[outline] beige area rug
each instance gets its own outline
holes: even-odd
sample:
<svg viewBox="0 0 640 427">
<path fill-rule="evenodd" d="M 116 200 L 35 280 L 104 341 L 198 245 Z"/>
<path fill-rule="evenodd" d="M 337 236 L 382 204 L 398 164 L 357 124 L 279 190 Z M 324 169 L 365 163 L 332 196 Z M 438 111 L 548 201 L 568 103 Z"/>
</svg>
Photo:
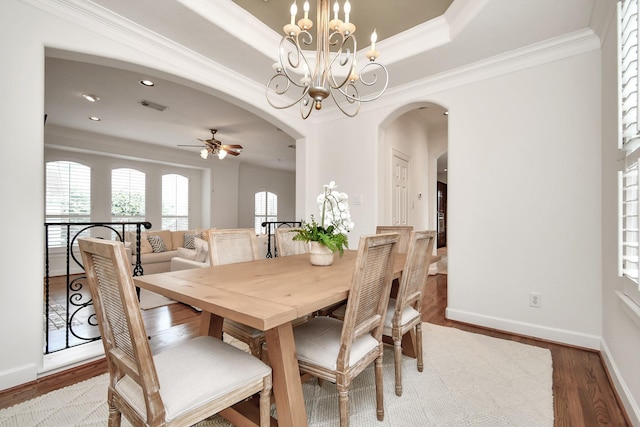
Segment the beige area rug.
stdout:
<svg viewBox="0 0 640 427">
<path fill-rule="evenodd" d="M 419 374 L 414 359 L 403 359 L 403 397 L 395 397 L 392 347 L 386 346 L 384 356 L 385 418 L 383 422 L 377 421 L 375 414 L 375 388 L 372 366 L 364 371 L 352 385 L 350 393 L 350 420 L 353 427 L 485 426 L 489 427 L 526 426 L 536 427 L 553 426 L 552 365 L 550 350 L 425 323 L 423 329 L 425 340 L 425 370 Z M 106 390 L 109 377 L 105 374 L 0 411 L 0 426 L 34 426 L 49 427 L 72 426 L 107 426 Z M 312 380 L 304 383 L 303 388 L 309 425 L 315 427 L 339 426 L 336 388 L 326 381 L 321 388 Z M 197 424 L 198 427 L 225 427 L 231 425 L 217 415 Z M 123 418 L 123 426 L 131 425 Z"/>
<path fill-rule="evenodd" d="M 177 301 L 156 293 L 140 288 L 140 309 L 146 310 L 163 306 L 170 304 L 176 303 Z"/>
</svg>

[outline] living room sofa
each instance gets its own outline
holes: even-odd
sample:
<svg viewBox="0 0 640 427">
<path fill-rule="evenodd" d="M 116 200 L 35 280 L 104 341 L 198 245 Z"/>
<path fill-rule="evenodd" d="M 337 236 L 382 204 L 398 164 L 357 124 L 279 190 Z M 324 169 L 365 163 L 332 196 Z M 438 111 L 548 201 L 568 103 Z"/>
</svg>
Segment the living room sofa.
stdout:
<svg viewBox="0 0 640 427">
<path fill-rule="evenodd" d="M 179 231 L 163 230 L 141 232 L 140 256 L 141 264 L 143 270 L 143 274 L 151 274 L 171 271 L 171 262 L 172 258 L 177 257 L 180 249 L 191 249 L 195 251 L 192 240 L 196 237 L 206 239 L 207 230 L 183 230 Z M 127 241 L 132 242 L 131 247 L 131 260 L 132 266 L 135 266 L 136 260 L 136 238 L 135 233 L 131 232 L 127 234 Z M 188 238 L 185 242 L 185 234 Z M 184 247 L 186 242 L 187 248 Z"/>
<path fill-rule="evenodd" d="M 208 252 L 208 242 L 195 238 L 195 250 L 182 248 L 181 247 L 177 248 L 177 253 L 170 261 L 170 271 L 177 271 L 181 270 L 206 267 L 210 266 L 210 260 Z M 257 237 L 258 249 L 261 257 L 266 257 L 268 250 L 268 239 L 266 234 L 262 234 Z"/>
</svg>

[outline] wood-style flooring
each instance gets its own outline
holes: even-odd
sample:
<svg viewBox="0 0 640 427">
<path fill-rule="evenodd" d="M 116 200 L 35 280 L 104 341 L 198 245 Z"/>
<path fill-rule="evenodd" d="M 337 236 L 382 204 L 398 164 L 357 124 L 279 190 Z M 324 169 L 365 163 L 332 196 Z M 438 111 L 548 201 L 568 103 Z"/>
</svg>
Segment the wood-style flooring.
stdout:
<svg viewBox="0 0 640 427">
<path fill-rule="evenodd" d="M 608 426 L 623 427 L 631 425 L 619 402 L 603 364 L 600 354 L 596 352 L 485 329 L 447 320 L 444 315 L 447 304 L 447 275 L 438 275 L 429 277 L 424 303 L 424 311 L 423 320 L 435 324 L 453 327 L 473 332 L 550 349 L 553 362 L 553 384 L 555 425 L 560 427 L 569 426 Z M 155 352 L 196 335 L 200 314 L 188 306 L 180 304 L 173 304 L 142 312 L 153 352 Z M 74 369 L 49 376 L 27 384 L 0 392 L 0 408 L 5 408 L 48 392 L 89 378 L 106 372 L 106 362 L 98 361 Z"/>
</svg>

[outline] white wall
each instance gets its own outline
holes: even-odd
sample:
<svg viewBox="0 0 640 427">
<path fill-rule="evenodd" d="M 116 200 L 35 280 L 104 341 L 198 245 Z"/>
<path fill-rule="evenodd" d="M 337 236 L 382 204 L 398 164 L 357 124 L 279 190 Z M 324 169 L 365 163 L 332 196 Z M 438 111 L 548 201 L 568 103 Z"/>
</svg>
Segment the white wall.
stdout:
<svg viewBox="0 0 640 427">
<path fill-rule="evenodd" d="M 597 349 L 601 333 L 600 252 L 601 205 L 600 188 L 600 89 L 599 52 L 594 51 L 472 84 L 451 91 L 446 95 L 449 108 L 449 187 L 448 209 L 449 271 L 448 316 L 455 319 Z M 542 308 L 529 307 L 529 292 L 541 293 Z"/>
</svg>

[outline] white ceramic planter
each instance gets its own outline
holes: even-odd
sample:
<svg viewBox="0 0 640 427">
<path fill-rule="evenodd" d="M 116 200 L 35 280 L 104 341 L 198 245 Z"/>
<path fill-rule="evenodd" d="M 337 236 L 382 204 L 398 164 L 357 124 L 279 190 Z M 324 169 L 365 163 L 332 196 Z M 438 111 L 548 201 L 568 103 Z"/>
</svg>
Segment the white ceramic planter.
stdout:
<svg viewBox="0 0 640 427">
<path fill-rule="evenodd" d="M 334 253 L 325 245 L 315 241 L 310 242 L 310 261 L 312 265 L 319 266 L 330 266 L 333 262 Z"/>
</svg>

